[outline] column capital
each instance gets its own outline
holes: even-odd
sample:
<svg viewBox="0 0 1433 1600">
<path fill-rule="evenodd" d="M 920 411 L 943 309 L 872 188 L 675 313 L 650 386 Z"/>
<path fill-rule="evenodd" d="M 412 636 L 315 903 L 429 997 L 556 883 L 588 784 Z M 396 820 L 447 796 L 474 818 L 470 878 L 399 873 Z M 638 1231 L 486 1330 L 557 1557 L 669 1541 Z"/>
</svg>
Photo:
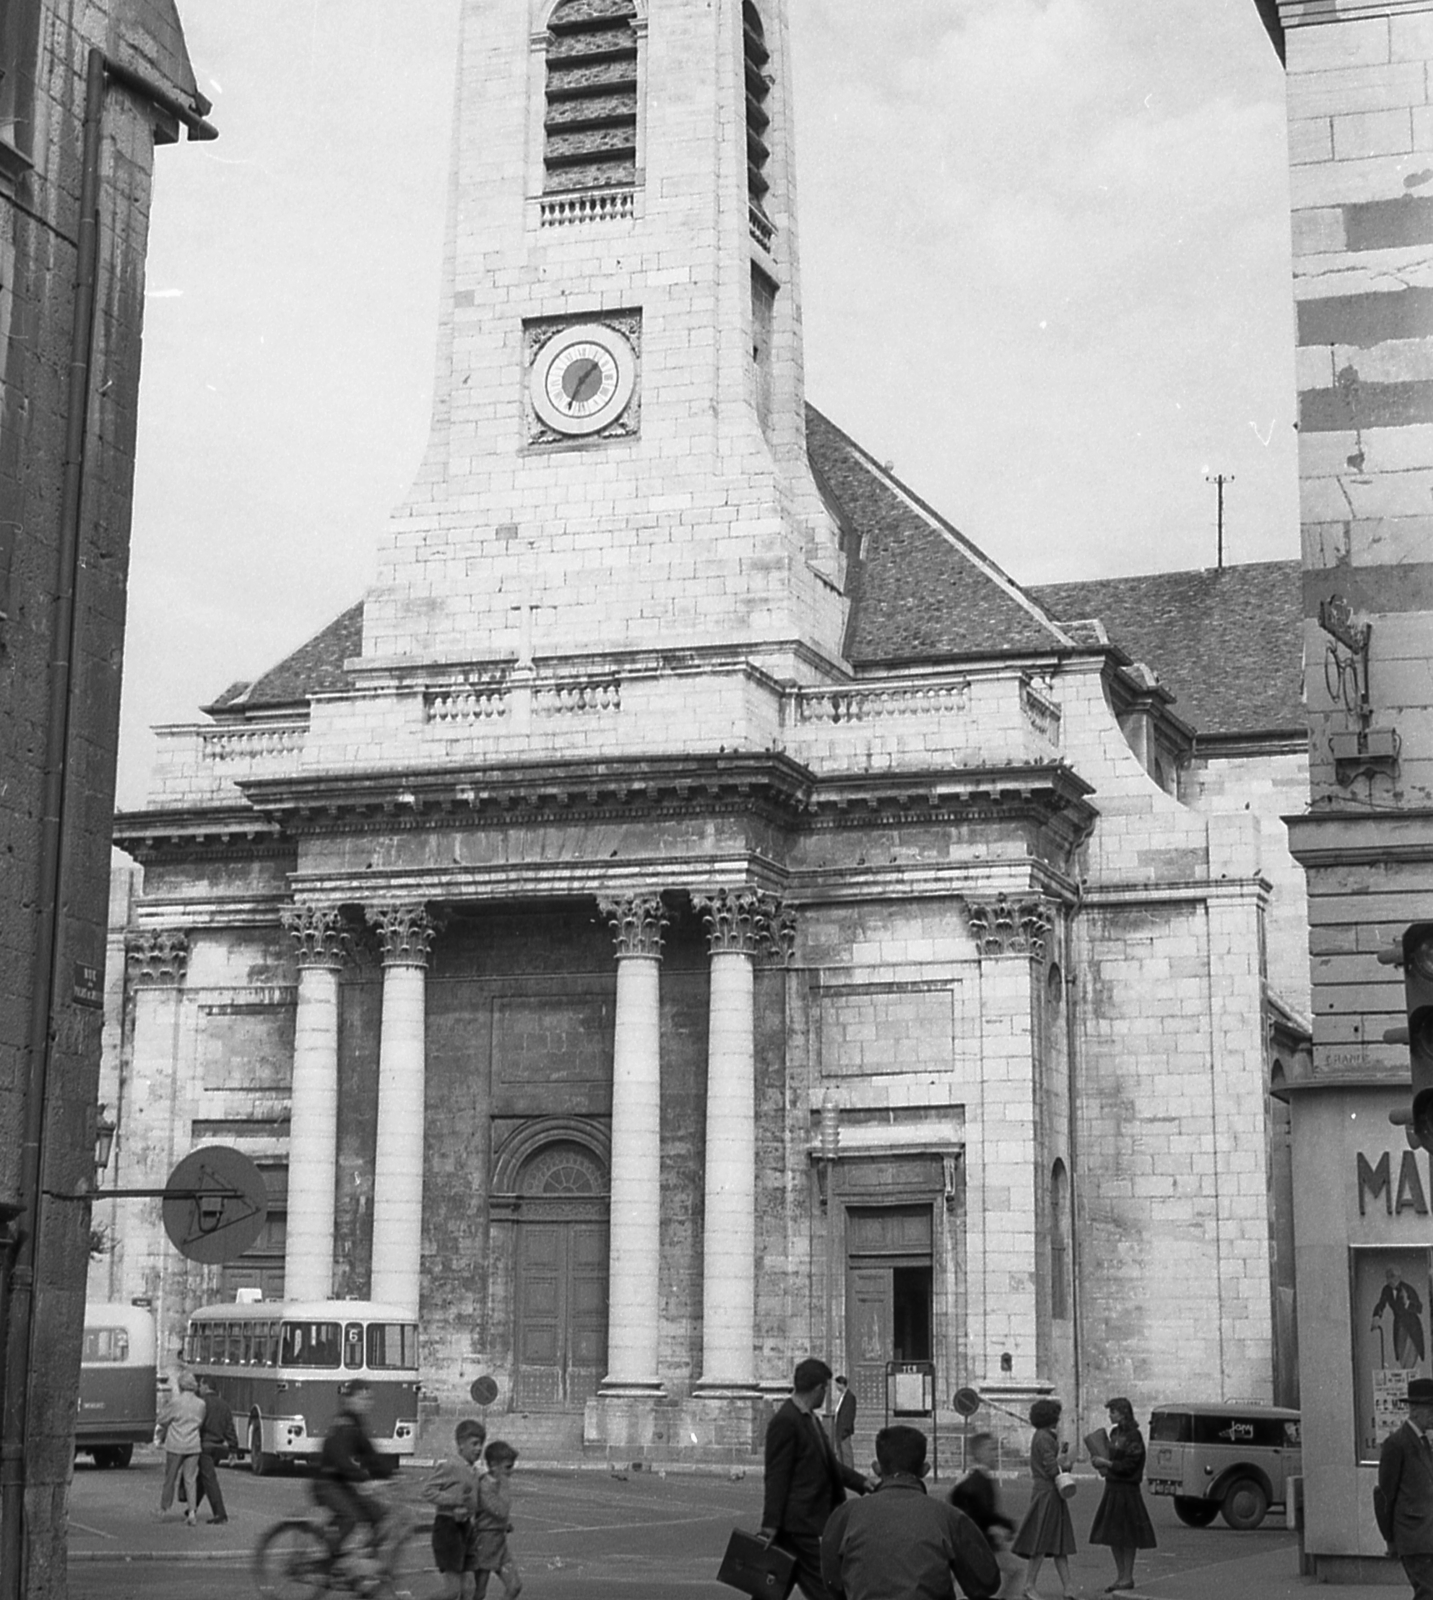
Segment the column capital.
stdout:
<svg viewBox="0 0 1433 1600">
<path fill-rule="evenodd" d="M 280 917 L 282 924 L 295 941 L 299 968 L 317 967 L 337 970 L 352 959 L 352 939 L 337 908 L 306 902 L 300 902 L 281 910 Z"/>
<path fill-rule="evenodd" d="M 365 912 L 368 923 L 376 930 L 384 967 L 399 966 L 426 967 L 429 960 L 432 940 L 439 930 L 439 922 L 424 903 L 369 906 Z"/>
<path fill-rule="evenodd" d="M 651 893 L 638 893 L 618 898 L 598 898 L 599 909 L 612 925 L 618 960 L 634 955 L 660 959 L 664 928 L 668 919 L 659 894 Z"/>
<path fill-rule="evenodd" d="M 189 933 L 183 929 L 145 928 L 134 929 L 126 936 L 126 961 L 134 979 L 157 985 L 164 984 L 176 985 L 182 983 L 186 973 L 190 946 Z"/>
<path fill-rule="evenodd" d="M 762 950 L 769 950 L 785 965 L 794 955 L 795 918 L 778 896 L 751 888 L 720 888 L 706 892 L 692 891 L 692 902 L 707 924 L 709 952 L 755 955 Z"/>
<path fill-rule="evenodd" d="M 1001 894 L 992 899 L 964 898 L 970 933 L 982 957 L 1023 957 L 1033 960 L 1044 960 L 1048 936 L 1055 922 L 1050 903 L 1037 897 L 1013 901 Z"/>
</svg>

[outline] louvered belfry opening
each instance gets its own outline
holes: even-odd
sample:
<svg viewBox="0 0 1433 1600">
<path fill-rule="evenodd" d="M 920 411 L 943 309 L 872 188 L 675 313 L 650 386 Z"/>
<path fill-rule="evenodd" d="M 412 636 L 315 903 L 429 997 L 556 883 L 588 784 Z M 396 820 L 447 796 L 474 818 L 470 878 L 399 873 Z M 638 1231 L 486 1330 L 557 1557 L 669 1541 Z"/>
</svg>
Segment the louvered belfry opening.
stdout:
<svg viewBox="0 0 1433 1600">
<path fill-rule="evenodd" d="M 770 186 L 764 172 L 771 154 L 765 137 L 771 121 L 767 105 L 771 89 L 771 80 L 767 70 L 771 54 L 765 44 L 763 27 L 759 13 L 751 0 L 744 0 L 743 12 L 746 106 L 746 125 L 749 195 L 750 203 L 765 215 L 764 201 Z"/>
<path fill-rule="evenodd" d="M 636 184 L 638 84 L 638 49 L 633 0 L 563 0 L 550 16 L 548 36 L 545 128 L 544 187 L 546 192 L 632 187 Z"/>
</svg>

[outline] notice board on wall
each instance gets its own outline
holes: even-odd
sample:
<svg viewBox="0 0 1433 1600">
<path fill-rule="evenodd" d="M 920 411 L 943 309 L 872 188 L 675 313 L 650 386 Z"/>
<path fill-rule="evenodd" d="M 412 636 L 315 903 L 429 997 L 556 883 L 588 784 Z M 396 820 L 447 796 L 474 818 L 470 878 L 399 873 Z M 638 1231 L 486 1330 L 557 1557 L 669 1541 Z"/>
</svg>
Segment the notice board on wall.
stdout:
<svg viewBox="0 0 1433 1600">
<path fill-rule="evenodd" d="M 1433 1364 L 1430 1360 L 1430 1309 L 1433 1305 L 1433 1252 L 1424 1247 L 1355 1247 L 1350 1252 L 1352 1340 L 1358 1460 L 1376 1463 L 1383 1440 L 1405 1420 L 1407 1384 L 1411 1378 L 1433 1376 Z"/>
</svg>

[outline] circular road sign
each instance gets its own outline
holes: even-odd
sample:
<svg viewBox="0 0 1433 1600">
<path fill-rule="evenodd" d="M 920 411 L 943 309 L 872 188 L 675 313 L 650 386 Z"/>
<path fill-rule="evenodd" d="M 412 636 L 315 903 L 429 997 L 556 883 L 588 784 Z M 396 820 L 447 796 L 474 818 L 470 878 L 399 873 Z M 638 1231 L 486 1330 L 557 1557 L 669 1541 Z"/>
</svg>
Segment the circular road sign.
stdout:
<svg viewBox="0 0 1433 1600">
<path fill-rule="evenodd" d="M 470 1389 L 471 1398 L 477 1404 L 485 1407 L 490 1405 L 496 1400 L 498 1393 L 498 1386 L 495 1380 L 489 1375 L 483 1375 L 474 1380 Z"/>
<path fill-rule="evenodd" d="M 981 1398 L 975 1389 L 968 1387 L 963 1387 L 954 1394 L 952 1402 L 953 1407 L 962 1417 L 969 1417 L 973 1415 L 979 1410 L 982 1403 Z"/>
<path fill-rule="evenodd" d="M 162 1205 L 163 1222 L 169 1238 L 182 1255 L 197 1262 L 211 1264 L 229 1261 L 250 1247 L 262 1232 L 267 1210 L 267 1196 L 262 1176 L 250 1158 L 230 1147 L 209 1146 L 193 1152 L 178 1163 L 170 1175 Z"/>
</svg>

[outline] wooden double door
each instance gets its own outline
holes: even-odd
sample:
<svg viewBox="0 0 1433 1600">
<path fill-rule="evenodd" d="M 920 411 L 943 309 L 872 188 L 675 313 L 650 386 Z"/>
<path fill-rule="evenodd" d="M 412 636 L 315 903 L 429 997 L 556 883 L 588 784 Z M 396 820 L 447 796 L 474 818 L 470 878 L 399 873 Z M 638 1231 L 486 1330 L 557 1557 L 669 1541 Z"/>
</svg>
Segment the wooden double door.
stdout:
<svg viewBox="0 0 1433 1600">
<path fill-rule="evenodd" d="M 579 1410 L 596 1390 L 605 1371 L 608 1303 L 608 1223 L 602 1220 L 521 1220 L 517 1229 L 514 1403 L 519 1410 Z"/>
</svg>

